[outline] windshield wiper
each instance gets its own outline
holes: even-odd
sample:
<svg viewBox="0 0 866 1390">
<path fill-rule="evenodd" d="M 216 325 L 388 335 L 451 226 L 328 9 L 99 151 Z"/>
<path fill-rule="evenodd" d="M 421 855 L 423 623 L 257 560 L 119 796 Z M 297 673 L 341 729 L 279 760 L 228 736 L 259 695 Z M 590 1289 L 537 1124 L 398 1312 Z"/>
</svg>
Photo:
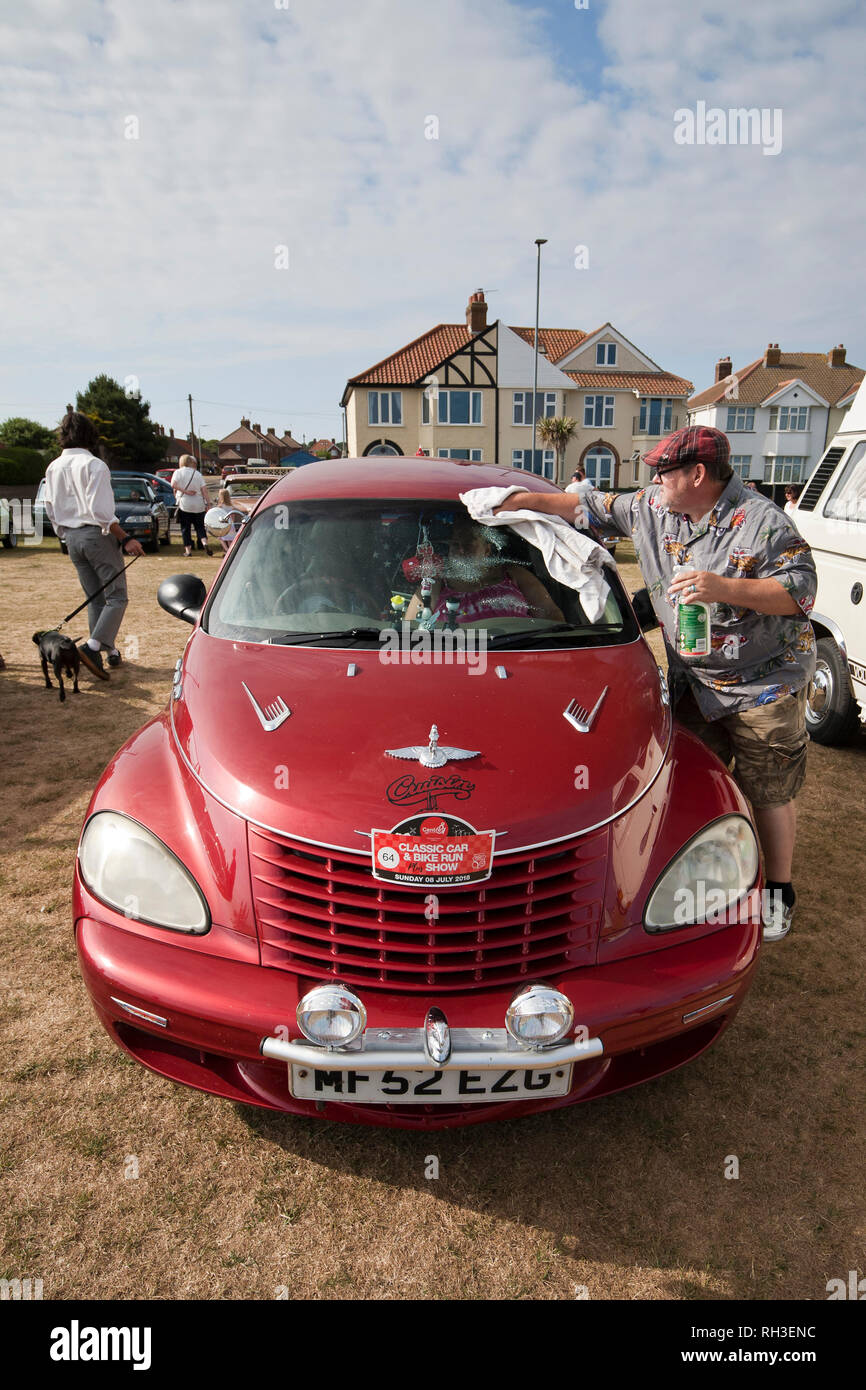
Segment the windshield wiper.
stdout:
<svg viewBox="0 0 866 1390">
<path fill-rule="evenodd" d="M 379 639 L 381 630 L 373 627 L 353 627 L 353 628 L 324 632 L 314 632 L 290 631 L 269 639 L 269 644 L 276 645 L 289 645 L 340 639 Z"/>
<path fill-rule="evenodd" d="M 572 624 L 562 623 L 543 629 L 529 629 L 496 635 L 490 638 L 487 647 L 496 649 L 518 644 L 534 646 L 552 636 L 561 636 L 568 634 L 578 638 L 621 630 L 621 623 L 594 624 L 579 628 Z"/>
</svg>

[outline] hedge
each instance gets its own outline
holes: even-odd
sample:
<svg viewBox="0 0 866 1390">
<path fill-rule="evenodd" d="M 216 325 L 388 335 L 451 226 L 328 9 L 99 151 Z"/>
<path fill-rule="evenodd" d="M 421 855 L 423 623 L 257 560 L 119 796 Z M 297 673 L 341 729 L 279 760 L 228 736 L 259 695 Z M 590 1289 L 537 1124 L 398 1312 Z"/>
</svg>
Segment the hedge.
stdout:
<svg viewBox="0 0 866 1390">
<path fill-rule="evenodd" d="M 38 450 L 21 447 L 9 447 L 0 450 L 0 485 L 17 485 L 38 483 L 45 474 L 47 463 L 46 457 Z"/>
</svg>

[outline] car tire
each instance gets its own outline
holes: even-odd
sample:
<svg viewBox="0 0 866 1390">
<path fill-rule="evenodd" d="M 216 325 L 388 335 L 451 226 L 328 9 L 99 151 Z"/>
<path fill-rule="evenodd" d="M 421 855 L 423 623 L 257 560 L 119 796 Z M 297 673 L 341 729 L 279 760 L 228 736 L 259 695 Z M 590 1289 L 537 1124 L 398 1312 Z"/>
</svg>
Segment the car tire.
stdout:
<svg viewBox="0 0 866 1390">
<path fill-rule="evenodd" d="M 18 541 L 18 535 L 12 528 L 10 522 L 10 529 L 2 534 L 2 544 L 4 548 L 12 548 L 17 547 Z"/>
<path fill-rule="evenodd" d="M 858 704 L 853 694 L 845 661 L 835 641 L 831 638 L 822 638 L 817 641 L 816 670 L 807 692 L 806 715 L 807 730 L 814 741 L 826 745 L 840 745 L 850 740 L 859 725 L 859 713 Z"/>
<path fill-rule="evenodd" d="M 147 540 L 142 542 L 143 547 L 147 553 L 154 553 L 158 552 L 159 546 L 159 537 L 158 532 L 151 534 Z"/>
</svg>

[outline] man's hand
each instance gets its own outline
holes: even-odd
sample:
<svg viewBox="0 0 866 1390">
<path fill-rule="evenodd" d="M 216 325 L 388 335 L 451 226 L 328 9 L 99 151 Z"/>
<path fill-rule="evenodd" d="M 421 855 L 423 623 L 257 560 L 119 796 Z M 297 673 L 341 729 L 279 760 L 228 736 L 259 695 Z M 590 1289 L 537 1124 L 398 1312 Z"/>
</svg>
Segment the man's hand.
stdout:
<svg viewBox="0 0 866 1390">
<path fill-rule="evenodd" d="M 691 601 L 709 603 L 730 603 L 733 607 L 735 600 L 727 596 L 730 579 L 705 571 L 689 570 L 678 575 L 672 582 L 668 590 L 668 596 L 673 603 L 680 599 L 686 602 Z"/>
<path fill-rule="evenodd" d="M 133 538 L 128 540 L 127 545 L 123 548 L 122 553 L 127 556 L 141 556 L 145 554 L 144 548 L 138 540 Z"/>
<path fill-rule="evenodd" d="M 689 570 L 679 574 L 672 582 L 668 590 L 668 596 L 673 603 L 679 598 L 684 602 L 721 603 L 773 616 L 805 616 L 796 600 L 777 579 L 752 579 L 720 576 L 706 571 Z"/>
</svg>

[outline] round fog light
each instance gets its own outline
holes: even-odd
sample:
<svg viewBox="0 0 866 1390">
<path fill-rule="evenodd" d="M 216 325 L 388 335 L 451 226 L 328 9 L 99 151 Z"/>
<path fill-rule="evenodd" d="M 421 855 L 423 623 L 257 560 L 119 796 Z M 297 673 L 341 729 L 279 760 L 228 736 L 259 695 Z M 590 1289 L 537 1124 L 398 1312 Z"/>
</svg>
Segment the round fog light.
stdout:
<svg viewBox="0 0 866 1390">
<path fill-rule="evenodd" d="M 367 1016 L 366 1009 L 358 997 L 338 983 L 319 985 L 307 993 L 298 1004 L 296 1017 L 299 1029 L 309 1041 L 331 1047 L 337 1047 L 349 1045 L 358 1038 L 366 1026 Z"/>
<path fill-rule="evenodd" d="M 538 1047 L 558 1043 L 572 1028 L 574 1012 L 570 1000 L 557 990 L 541 985 L 532 985 L 516 996 L 506 1012 L 505 1025 L 510 1036 L 518 1043 Z"/>
</svg>

